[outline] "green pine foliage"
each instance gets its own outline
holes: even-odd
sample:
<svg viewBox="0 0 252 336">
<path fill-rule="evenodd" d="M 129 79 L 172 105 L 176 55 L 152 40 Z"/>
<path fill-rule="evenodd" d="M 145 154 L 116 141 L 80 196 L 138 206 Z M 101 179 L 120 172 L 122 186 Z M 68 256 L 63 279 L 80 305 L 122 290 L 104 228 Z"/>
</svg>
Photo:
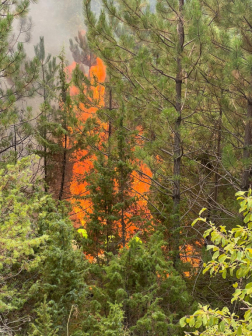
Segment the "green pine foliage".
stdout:
<svg viewBox="0 0 252 336">
<path fill-rule="evenodd" d="M 0 334 L 11 336 L 35 335 L 60 336 L 113 336 L 247 335 L 251 335 L 251 213 L 252 79 L 251 75 L 252 65 L 252 4 L 251 0 L 203 0 L 161 0 L 146 2 L 139 0 L 102 0 L 102 8 L 98 16 L 91 1 L 84 2 L 85 21 L 88 29 L 87 36 L 79 32 L 75 40 L 70 40 L 70 49 L 78 65 L 70 76 L 63 51 L 58 58 L 47 55 L 43 36 L 35 47 L 35 58 L 28 62 L 24 50 L 24 42 L 12 37 L 15 18 L 21 18 L 19 30 L 28 36 L 31 25 L 27 17 L 30 0 L 7 0 L 0 3 L 0 167 L 0 323 Z M 96 55 L 104 61 L 107 75 L 104 84 L 90 76 L 90 69 L 97 64 Z M 136 180 L 146 177 L 142 164 L 146 165 L 151 175 L 148 180 L 149 192 L 142 195 L 135 187 Z M 59 1 L 59 10 L 68 9 L 66 26 L 80 18 L 71 16 L 73 4 L 67 1 Z M 71 195 L 70 186 L 72 181 L 85 184 L 85 192 L 66 202 Z M 83 212 L 83 227 L 69 219 L 75 213 L 69 204 Z M 89 169 L 79 174 L 71 168 L 79 160 Z M 42 104 L 33 112 L 27 105 L 33 96 Z M 96 88 L 105 87 L 105 97 L 96 97 Z M 239 189 L 240 208 L 231 196 Z M 93 117 L 86 119 L 81 113 L 91 112 Z M 200 217 L 189 226 L 201 208 Z M 77 95 L 70 95 L 73 84 Z M 27 156 L 32 151 L 38 155 Z M 84 203 L 90 206 L 81 208 Z"/>
<path fill-rule="evenodd" d="M 94 167 L 85 179 L 88 184 L 87 189 L 88 195 L 82 197 L 92 202 L 92 210 L 86 217 L 86 222 L 85 229 L 86 227 L 88 237 L 84 248 L 87 253 L 92 255 L 97 258 L 99 258 L 99 254 L 105 251 L 115 251 L 115 249 L 118 245 L 114 242 L 118 241 L 119 234 L 118 227 L 114 226 L 118 218 L 117 211 L 112 210 L 115 204 L 116 195 L 115 184 L 115 171 L 110 159 L 105 157 L 102 153 L 97 153 L 97 159 L 94 163 Z"/>
<path fill-rule="evenodd" d="M 105 62 L 110 80 L 113 86 L 115 100 L 118 105 L 118 110 L 125 109 L 124 124 L 127 129 L 136 132 L 142 140 L 137 147 L 136 154 L 148 164 L 153 174 L 150 180 L 153 193 L 150 197 L 151 210 L 157 215 L 161 213 L 161 225 L 167 230 L 166 237 L 170 239 L 170 245 L 173 251 L 174 263 L 179 264 L 179 250 L 184 238 L 180 227 L 186 221 L 190 221 L 191 213 L 186 210 L 191 207 L 196 207 L 205 200 L 200 198 L 195 205 L 190 204 L 190 195 L 197 195 L 200 183 L 191 176 L 190 161 L 192 150 L 194 154 L 192 160 L 196 161 L 193 145 L 194 137 L 192 126 L 200 110 L 198 106 L 203 98 L 203 92 L 198 88 L 197 71 L 205 50 L 208 37 L 206 19 L 201 9 L 201 3 L 197 1 L 157 1 L 155 9 L 145 2 L 131 0 L 125 1 L 118 0 L 113 2 L 102 1 L 102 10 L 99 18 L 92 12 L 90 1 L 85 4 L 86 23 L 89 29 L 87 34 L 90 45 L 100 58 Z M 163 214 L 166 207 L 168 212 Z M 197 179 L 199 175 L 195 172 Z M 164 204 L 162 198 L 166 199 Z"/>
<path fill-rule="evenodd" d="M 111 122 L 107 115 L 108 111 L 111 115 L 111 110 L 99 110 L 101 120 L 107 122 L 108 126 L 108 135 L 101 133 L 100 137 L 105 141 L 97 144 L 98 151 L 93 150 L 95 157 L 92 161 L 93 168 L 86 175 L 82 181 L 87 184 L 86 190 L 87 194 L 79 198 L 89 201 L 91 205 L 89 209 L 84 216 L 87 237 L 84 242 L 84 248 L 85 252 L 99 259 L 99 254 L 105 251 L 116 253 L 120 247 L 124 247 L 134 232 L 131 228 L 132 226 L 144 229 L 146 222 L 145 216 L 141 208 L 138 204 L 139 196 L 134 189 L 133 169 L 137 169 L 137 165 L 134 161 L 135 137 L 134 133 L 129 133 L 125 128 L 123 122 L 123 111 L 118 111 L 113 113 L 114 123 L 111 130 Z"/>
<path fill-rule="evenodd" d="M 33 327 L 40 329 L 39 325 L 45 320 L 52 321 L 53 325 L 52 331 L 58 329 L 60 335 L 66 331 L 67 319 L 72 305 L 78 306 L 85 298 L 86 287 L 84 279 L 87 266 L 81 251 L 73 248 L 75 233 L 71 222 L 67 217 L 68 211 L 63 206 L 57 208 L 51 197 L 44 194 L 38 184 L 33 181 L 33 173 L 30 168 L 31 161 L 37 161 L 37 157 L 28 157 L 17 162 L 14 166 L 8 165 L 6 169 L 1 171 L 1 196 L 0 200 L 1 208 L 1 227 L 0 231 L 1 249 L 1 268 L 0 272 L 1 284 L 1 290 L 0 307 L 6 332 L 14 332 L 20 329 L 27 331 L 29 321 L 34 319 L 38 313 L 38 321 L 33 322 Z M 50 302 L 50 316 L 45 302 L 40 308 L 36 308 L 44 299 L 45 295 Z"/>
<path fill-rule="evenodd" d="M 99 331 L 97 335 L 116 336 L 129 336 L 130 332 L 124 327 L 124 312 L 122 309 L 122 305 L 116 303 L 114 304 L 109 304 L 110 309 L 109 310 L 109 315 L 106 317 L 102 317 L 98 327 Z"/>
<path fill-rule="evenodd" d="M 119 335 L 119 330 L 128 329 L 131 335 L 167 335 L 167 333 L 174 335 L 182 335 L 183 333 L 178 323 L 179 319 L 185 310 L 189 311 L 195 306 L 192 298 L 187 291 L 186 285 L 182 277 L 172 266 L 172 261 L 167 261 L 164 254 L 163 249 L 165 243 L 162 239 L 162 234 L 156 233 L 150 239 L 148 244 L 144 244 L 142 240 L 136 235 L 129 242 L 128 246 L 120 250 L 117 255 L 108 254 L 108 263 L 102 267 L 94 263 L 90 269 L 90 279 L 98 279 L 90 282 L 90 298 L 83 319 L 82 328 L 86 335 L 92 335 L 101 330 L 105 330 L 103 325 L 106 321 L 107 326 L 111 325 L 111 320 L 115 305 L 119 308 L 117 318 L 117 330 L 114 334 Z M 121 320 L 123 327 L 120 323 L 119 314 L 121 314 Z"/>
<path fill-rule="evenodd" d="M 38 235 L 38 228 L 36 225 L 36 216 L 44 205 L 46 201 L 45 197 L 39 198 L 38 193 L 32 193 L 32 185 L 30 181 L 32 173 L 29 167 L 29 161 L 32 159 L 28 157 L 19 162 L 14 166 L 9 165 L 4 169 L 1 170 L 1 186 L 0 190 L 1 194 L 0 204 L 1 208 L 1 274 L 1 312 L 5 313 L 19 308 L 25 300 L 22 297 L 23 291 L 23 287 L 21 283 L 17 283 L 16 277 L 20 274 L 25 273 L 37 268 L 41 261 L 41 255 L 36 255 L 35 250 L 42 246 L 49 238 L 47 234 Z"/>
<path fill-rule="evenodd" d="M 36 310 L 36 313 L 38 317 L 34 320 L 36 324 L 32 323 L 31 326 L 33 330 L 30 334 L 32 336 L 56 336 L 58 331 L 54 326 L 52 322 L 51 316 L 51 312 L 52 308 L 50 307 L 50 303 L 51 302 L 47 303 L 45 295 L 44 300 Z"/>
<path fill-rule="evenodd" d="M 45 56 L 45 50 L 44 41 L 41 37 L 40 43 L 35 48 L 36 54 L 41 63 L 41 76 L 38 89 L 43 98 L 43 102 L 40 107 L 41 111 L 40 116 L 37 120 L 35 132 L 35 137 L 38 143 L 41 147 L 35 150 L 36 154 L 43 158 L 43 168 L 45 184 L 45 191 L 49 191 L 53 193 L 57 199 L 62 200 L 69 197 L 69 186 L 70 182 L 69 177 L 72 162 L 74 161 L 74 152 L 82 148 L 86 142 L 85 134 L 87 133 L 88 125 L 84 126 L 82 122 L 77 118 L 79 110 L 80 99 L 71 97 L 70 92 L 70 88 L 73 84 L 67 72 L 67 67 L 64 52 L 59 56 L 59 65 L 56 60 L 49 55 Z"/>
<path fill-rule="evenodd" d="M 41 97 L 42 103 L 40 108 L 41 112 L 37 121 L 36 132 L 36 139 L 38 143 L 42 145 L 42 149 L 37 149 L 36 152 L 39 155 L 44 158 L 43 166 L 45 181 L 45 190 L 47 191 L 48 185 L 47 187 L 50 170 L 50 166 L 48 162 L 48 141 L 51 137 L 49 126 L 53 115 L 59 111 L 55 112 L 52 103 L 57 98 L 56 94 L 57 90 L 57 75 L 59 66 L 56 62 L 56 57 L 52 58 L 50 54 L 46 55 L 45 50 L 44 38 L 40 36 L 40 41 L 34 48 L 36 57 L 38 58 L 40 66 L 40 76 L 39 76 L 36 90 L 37 94 Z"/>
<path fill-rule="evenodd" d="M 41 268 L 37 275 L 37 280 L 30 289 L 29 295 L 31 301 L 36 300 L 38 303 L 43 301 L 43 295 L 46 295 L 52 308 L 51 318 L 53 322 L 53 326 L 59 330 L 59 335 L 63 335 L 66 331 L 67 327 L 68 318 L 73 305 L 77 313 L 86 297 L 86 274 L 88 270 L 88 264 L 85 259 L 75 240 L 76 234 L 73 227 L 73 223 L 69 220 L 68 215 L 69 210 L 62 205 L 57 207 L 51 199 L 41 213 L 41 221 L 38 223 L 40 231 L 46 233 L 49 237 L 48 243 L 41 251 L 45 261 L 41 264 Z"/>
<path fill-rule="evenodd" d="M 38 60 L 35 58 L 30 61 L 26 58 L 23 42 L 19 42 L 18 34 L 20 33 L 21 38 L 24 42 L 26 39 L 26 34 L 30 28 L 30 22 L 24 17 L 27 13 L 30 1 L 29 0 L 17 1 L 8 0 L 0 3 L 0 39 L 1 43 L 0 58 L 1 84 L 0 82 L 0 131 L 1 135 L 0 140 L 0 146 L 1 164 L 5 164 L 10 159 L 13 163 L 19 156 L 27 154 L 27 148 L 29 144 L 28 140 L 32 132 L 29 123 L 31 117 L 31 107 L 22 107 L 22 103 L 34 95 L 34 81 L 38 75 Z M 22 18 L 18 28 L 20 32 L 17 31 L 16 37 L 12 37 L 14 19 Z"/>
</svg>

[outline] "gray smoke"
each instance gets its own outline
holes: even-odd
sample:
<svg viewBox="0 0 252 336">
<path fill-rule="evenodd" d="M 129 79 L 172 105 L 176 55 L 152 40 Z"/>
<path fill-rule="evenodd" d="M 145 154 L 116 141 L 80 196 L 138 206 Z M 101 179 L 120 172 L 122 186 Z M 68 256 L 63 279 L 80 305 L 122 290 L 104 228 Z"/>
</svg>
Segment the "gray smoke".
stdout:
<svg viewBox="0 0 252 336">
<path fill-rule="evenodd" d="M 44 36 L 45 42 L 46 53 L 50 53 L 54 56 L 59 55 L 63 46 L 64 48 L 67 59 L 71 62 L 72 58 L 69 46 L 69 39 L 77 35 L 79 30 L 85 29 L 82 6 L 82 0 L 40 0 L 35 4 L 31 4 L 29 14 L 32 19 L 31 38 L 28 44 L 27 42 L 25 48 L 29 57 L 34 57 L 34 47 L 39 41 L 39 36 Z"/>
</svg>

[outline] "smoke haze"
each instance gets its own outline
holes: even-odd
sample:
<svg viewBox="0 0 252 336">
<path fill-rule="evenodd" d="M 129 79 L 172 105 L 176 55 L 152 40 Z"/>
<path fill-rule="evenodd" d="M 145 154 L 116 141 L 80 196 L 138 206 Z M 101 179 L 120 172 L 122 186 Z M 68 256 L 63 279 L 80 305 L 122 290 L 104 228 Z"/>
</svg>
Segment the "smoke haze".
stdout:
<svg viewBox="0 0 252 336">
<path fill-rule="evenodd" d="M 50 53 L 54 56 L 58 56 L 64 46 L 67 59 L 71 62 L 72 58 L 69 48 L 69 39 L 77 35 L 78 31 L 85 29 L 82 6 L 82 0 L 39 0 L 38 3 L 30 5 L 29 15 L 32 19 L 31 39 L 25 46 L 27 53 L 30 57 L 34 57 L 34 47 L 39 41 L 39 36 L 44 36 L 46 53 Z"/>
</svg>

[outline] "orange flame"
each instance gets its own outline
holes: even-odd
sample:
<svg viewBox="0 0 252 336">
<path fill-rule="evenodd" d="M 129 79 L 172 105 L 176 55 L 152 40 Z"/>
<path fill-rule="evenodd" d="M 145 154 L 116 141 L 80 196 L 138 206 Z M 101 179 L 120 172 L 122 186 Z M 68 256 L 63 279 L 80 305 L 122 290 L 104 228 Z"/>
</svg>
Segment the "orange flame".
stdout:
<svg viewBox="0 0 252 336">
<path fill-rule="evenodd" d="M 75 153 L 75 161 L 73 165 L 73 175 L 70 187 L 72 198 L 73 209 L 75 214 L 74 219 L 77 226 L 81 225 L 85 227 L 85 219 L 92 211 L 92 205 L 90 200 L 86 199 L 79 199 L 77 203 L 76 200 L 80 196 L 84 196 L 88 194 L 87 186 L 87 182 L 83 182 L 83 177 L 90 173 L 93 168 L 94 154 L 91 158 L 87 150 L 80 150 Z M 76 113 L 83 124 L 91 116 L 95 116 L 96 111 L 100 108 L 105 105 L 105 88 L 104 84 L 106 76 L 106 67 L 100 58 L 96 58 L 96 64 L 90 68 L 88 77 L 89 77 L 91 84 L 93 107 L 92 102 L 88 108 L 82 103 L 79 104 L 79 112 Z M 138 201 L 127 215 L 126 228 L 127 228 L 126 237 L 127 240 L 139 229 L 136 225 L 130 222 L 130 217 L 138 212 L 142 209 L 146 213 L 148 213 L 147 200 L 146 194 L 149 190 L 149 185 L 147 176 L 151 176 L 151 171 L 144 163 L 139 163 L 140 168 L 144 174 L 142 175 L 136 172 L 133 172 L 133 189 Z M 79 93 L 79 89 L 73 86 L 70 89 L 70 95 L 76 95 Z M 73 62 L 68 68 L 68 73 L 71 75 L 76 66 L 76 62 Z M 105 129 L 106 129 L 106 125 L 99 124 Z M 117 226 L 121 226 L 119 222 Z M 86 157 L 85 161 L 82 159 Z M 105 137 L 105 131 L 104 133 L 104 139 Z"/>
<path fill-rule="evenodd" d="M 85 176 L 90 173 L 93 168 L 94 155 L 90 156 L 87 150 L 80 150 L 75 153 L 75 160 L 73 166 L 73 175 L 70 187 L 70 191 L 72 196 L 71 201 L 73 205 L 74 215 L 74 220 L 77 226 L 81 225 L 85 228 L 85 219 L 92 211 L 92 202 L 88 199 L 81 199 L 80 196 L 84 196 L 88 194 L 87 182 L 83 181 Z M 147 165 L 141 162 L 138 162 L 139 170 L 141 172 L 132 171 L 133 180 L 132 187 L 134 195 L 137 199 L 137 202 L 127 215 L 128 219 L 126 222 L 126 241 L 142 228 L 140 228 L 130 221 L 130 217 L 137 213 L 144 212 L 147 218 L 151 219 L 151 216 L 148 210 L 147 197 L 150 187 L 150 179 L 152 175 L 151 171 Z M 90 80 L 92 93 L 93 105 L 91 101 L 90 107 L 86 107 L 83 102 L 79 104 L 79 111 L 77 113 L 79 120 L 84 124 L 89 117 L 95 116 L 96 111 L 105 105 L 105 88 L 104 84 L 106 77 L 106 68 L 103 62 L 100 58 L 96 58 L 96 64 L 90 67 L 88 76 Z M 191 263 L 193 267 L 199 267 L 199 258 L 194 256 L 194 249 L 191 245 L 187 245 L 184 249 L 184 256 L 181 255 L 181 259 L 185 262 Z M 73 96 L 79 94 L 79 89 L 73 85 L 70 89 L 70 94 Z M 67 69 L 70 76 L 78 63 L 74 62 Z M 91 262 L 94 258 L 90 256 L 88 258 Z M 106 130 L 106 125 L 99 124 Z M 187 271 L 186 276 L 191 275 Z M 120 228 L 120 223 L 117 224 Z"/>
<path fill-rule="evenodd" d="M 73 209 L 75 213 L 75 217 L 74 220 L 80 223 L 85 226 L 83 211 L 90 211 L 91 207 L 91 204 L 89 200 L 79 200 L 78 204 L 77 206 L 76 199 L 80 196 L 86 195 L 86 189 L 87 185 L 86 182 L 80 182 L 83 178 L 93 167 L 92 160 L 93 162 L 94 157 L 87 160 L 82 159 L 88 155 L 88 150 L 80 150 L 75 153 L 75 161 L 73 165 L 73 175 L 72 180 L 70 186 L 70 190 L 72 197 L 71 201 L 73 205 Z M 106 68 L 101 59 L 97 57 L 97 64 L 91 67 L 89 71 L 89 76 L 90 78 L 92 94 L 94 101 L 99 102 L 94 106 L 87 107 L 82 103 L 79 104 L 79 112 L 77 112 L 78 118 L 82 123 L 86 121 L 89 117 L 94 116 L 96 111 L 101 107 L 104 106 L 104 99 L 105 89 L 102 83 L 104 83 L 106 75 Z M 79 94 L 79 89 L 73 85 L 70 89 L 70 94 L 73 96 Z M 70 75 L 71 75 L 77 64 L 74 62 L 68 67 L 68 71 Z M 98 82 L 98 85 L 91 85 L 96 83 L 94 82 Z"/>
</svg>

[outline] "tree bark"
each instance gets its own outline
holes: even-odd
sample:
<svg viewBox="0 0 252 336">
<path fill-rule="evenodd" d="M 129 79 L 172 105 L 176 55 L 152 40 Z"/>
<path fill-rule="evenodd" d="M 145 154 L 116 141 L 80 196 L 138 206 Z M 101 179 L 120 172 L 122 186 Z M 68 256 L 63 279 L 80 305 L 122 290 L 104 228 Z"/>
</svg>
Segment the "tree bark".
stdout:
<svg viewBox="0 0 252 336">
<path fill-rule="evenodd" d="M 184 0 L 179 0 L 179 13 L 177 29 L 178 35 L 178 48 L 177 63 L 176 86 L 176 105 L 177 119 L 175 123 L 174 134 L 174 140 L 173 151 L 174 155 L 173 166 L 173 213 L 174 229 L 175 231 L 179 228 L 180 224 L 179 212 L 180 208 L 180 199 L 181 193 L 180 188 L 181 166 L 181 159 L 182 155 L 181 148 L 181 130 L 180 132 L 182 117 L 182 66 L 181 61 L 184 43 L 184 26 L 182 18 L 182 12 L 184 4 Z M 176 237 L 175 238 L 176 244 L 174 254 L 175 252 L 175 261 L 179 260 L 179 233 L 175 232 Z"/>
<path fill-rule="evenodd" d="M 62 171 L 60 188 L 59 195 L 59 200 L 62 200 L 63 196 L 65 180 L 66 167 L 67 161 L 67 142 L 68 138 L 66 133 L 65 132 L 64 139 L 63 157 L 62 164 Z M 64 73 L 63 62 L 62 65 L 62 70 L 61 68 L 62 74 L 62 79 L 61 77 L 62 83 L 62 90 L 61 94 L 62 98 L 62 108 L 64 111 L 64 128 L 66 132 L 67 130 L 67 109 L 66 104 L 67 96 L 65 72 Z"/>
<path fill-rule="evenodd" d="M 59 196 L 59 200 L 62 200 L 63 196 L 65 180 L 66 165 L 67 161 L 67 136 L 65 133 L 64 140 L 64 146 L 63 153 L 62 170 L 62 174 L 60 190 Z"/>
<path fill-rule="evenodd" d="M 124 248 L 126 245 L 126 226 L 124 216 L 124 212 L 125 192 L 125 178 L 126 178 L 124 170 L 126 168 L 122 166 L 120 168 L 120 193 L 120 201 L 122 205 L 121 212 L 121 218 L 122 238 L 122 244 Z M 119 158 L 121 162 L 125 162 L 124 150 L 123 141 L 120 137 L 119 142 Z M 120 127 L 122 131 L 123 128 L 123 117 L 122 115 L 120 122 Z"/>
<path fill-rule="evenodd" d="M 251 187 L 250 184 L 250 166 L 248 160 L 250 159 L 251 153 L 251 140 L 252 130 L 251 132 L 252 124 L 252 98 L 247 99 L 247 114 L 245 130 L 244 142 L 243 157 L 245 167 L 243 171 L 242 178 L 242 190 L 246 191 Z"/>
<path fill-rule="evenodd" d="M 221 158 L 221 149 L 222 131 L 222 107 L 220 104 L 219 117 L 218 129 L 217 142 L 217 152 L 216 154 L 217 158 L 217 162 L 215 170 L 214 183 L 214 198 L 215 204 L 217 201 L 218 193 L 219 175 L 219 166 Z"/>
<path fill-rule="evenodd" d="M 111 170 L 110 164 L 111 156 L 111 145 L 112 127 L 111 120 L 109 120 L 108 123 L 108 165 Z M 110 235 L 112 235 L 113 230 L 112 228 L 113 222 L 111 219 L 107 219 L 106 224 L 107 222 L 107 231 L 106 235 L 107 243 L 107 252 L 111 251 L 110 250 L 110 245 L 109 247 L 110 239 Z M 112 203 L 110 198 L 107 204 L 107 201 L 106 209 L 107 215 L 110 217 L 112 214 Z M 112 91 L 110 88 L 109 93 L 109 110 L 112 111 Z M 91 58 L 91 53 L 90 56 Z"/>
<path fill-rule="evenodd" d="M 45 86 L 45 75 L 44 64 L 43 61 L 41 65 L 42 69 L 43 88 L 44 112 L 44 117 L 46 121 L 47 113 L 46 115 L 47 102 L 47 98 Z M 44 172 L 45 188 L 45 192 L 49 191 L 48 190 L 48 184 L 47 186 L 48 181 L 47 156 L 47 148 L 45 144 L 43 149 L 44 153 Z M 43 135 L 45 142 L 47 139 L 47 130 L 45 125 Z"/>
</svg>

